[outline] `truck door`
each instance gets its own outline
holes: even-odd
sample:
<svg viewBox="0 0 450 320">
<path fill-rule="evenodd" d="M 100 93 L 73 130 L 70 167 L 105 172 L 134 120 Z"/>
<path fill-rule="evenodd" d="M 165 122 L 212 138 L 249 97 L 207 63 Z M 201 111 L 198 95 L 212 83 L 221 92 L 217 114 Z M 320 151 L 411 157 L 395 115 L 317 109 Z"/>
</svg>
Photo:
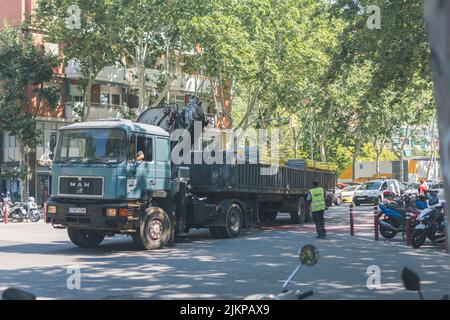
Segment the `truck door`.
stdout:
<svg viewBox="0 0 450 320">
<path fill-rule="evenodd" d="M 170 154 L 170 144 L 168 139 L 164 138 L 156 137 L 155 151 L 156 181 L 156 189 L 161 190 L 168 190 L 170 186 L 171 171 Z"/>
<path fill-rule="evenodd" d="M 143 191 L 148 190 L 154 190 L 156 185 L 155 161 L 154 157 L 155 151 L 154 137 L 149 135 L 133 133 L 130 140 L 130 151 L 128 169 L 129 175 L 127 181 L 127 190 L 128 198 L 134 198 L 139 199 L 141 196 Z M 137 154 L 140 154 L 142 157 L 138 159 Z"/>
</svg>

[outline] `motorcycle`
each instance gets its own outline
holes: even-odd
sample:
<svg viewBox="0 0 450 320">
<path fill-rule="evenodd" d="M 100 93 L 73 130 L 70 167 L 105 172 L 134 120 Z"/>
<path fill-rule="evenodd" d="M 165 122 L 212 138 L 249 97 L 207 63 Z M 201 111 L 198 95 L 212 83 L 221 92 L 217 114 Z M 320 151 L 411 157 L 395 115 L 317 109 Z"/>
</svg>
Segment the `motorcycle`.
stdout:
<svg viewBox="0 0 450 320">
<path fill-rule="evenodd" d="M 294 270 L 285 282 L 282 287 L 281 294 L 257 294 L 248 296 L 243 300 L 302 300 L 313 295 L 313 291 L 312 290 L 302 293 L 298 291 L 287 290 L 288 285 L 303 266 L 311 267 L 317 263 L 319 258 L 319 253 L 316 247 L 312 245 L 306 245 L 299 251 L 299 257 L 300 263 Z"/>
<path fill-rule="evenodd" d="M 25 219 L 29 220 L 32 222 L 38 222 L 40 219 L 40 213 L 39 211 L 35 200 L 34 197 L 28 197 L 26 202 L 24 204 L 24 208 L 26 211 Z"/>
<path fill-rule="evenodd" d="M 379 230 L 382 236 L 387 239 L 393 239 L 400 231 L 403 235 L 406 231 L 406 219 L 408 215 L 411 219 L 412 224 L 419 214 L 419 211 L 414 205 L 411 198 L 408 195 L 403 197 L 393 199 L 389 202 L 382 203 L 378 205 L 380 212 L 380 218 L 378 222 L 379 226 Z M 384 194 L 384 198 L 389 200 L 392 196 L 392 193 L 386 192 Z"/>
<path fill-rule="evenodd" d="M 436 192 L 429 195 L 428 208 L 423 210 L 417 218 L 411 237 L 413 248 L 419 248 L 425 243 L 426 237 L 435 244 L 445 241 L 446 237 L 445 233 L 446 227 L 446 220 L 443 208 L 445 201 L 440 200 Z"/>
<path fill-rule="evenodd" d="M 12 203 L 11 199 L 7 196 L 5 197 L 3 194 L 4 200 L 2 210 L 3 212 L 8 211 L 8 220 L 12 221 L 23 222 L 24 219 L 26 215 L 26 211 L 24 207 L 21 202 Z"/>
</svg>

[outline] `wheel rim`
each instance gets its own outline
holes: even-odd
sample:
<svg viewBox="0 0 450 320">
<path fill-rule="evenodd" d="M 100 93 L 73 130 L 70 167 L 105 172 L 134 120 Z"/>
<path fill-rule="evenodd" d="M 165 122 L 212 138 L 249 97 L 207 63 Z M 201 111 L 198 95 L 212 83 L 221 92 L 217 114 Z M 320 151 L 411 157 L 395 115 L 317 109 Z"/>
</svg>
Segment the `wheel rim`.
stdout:
<svg viewBox="0 0 450 320">
<path fill-rule="evenodd" d="M 149 224 L 149 234 L 151 239 L 153 240 L 157 240 L 161 238 L 164 232 L 164 226 L 161 220 L 157 219 L 153 219 Z"/>
<path fill-rule="evenodd" d="M 239 210 L 237 208 L 233 208 L 230 213 L 229 216 L 229 228 L 234 232 L 238 232 L 240 228 Z"/>
</svg>

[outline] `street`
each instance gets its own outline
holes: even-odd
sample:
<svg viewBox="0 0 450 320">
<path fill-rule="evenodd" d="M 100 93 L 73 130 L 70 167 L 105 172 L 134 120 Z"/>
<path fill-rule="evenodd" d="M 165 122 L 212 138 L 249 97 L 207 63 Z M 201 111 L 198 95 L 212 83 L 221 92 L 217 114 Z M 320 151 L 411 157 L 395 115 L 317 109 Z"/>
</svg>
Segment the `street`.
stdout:
<svg viewBox="0 0 450 320">
<path fill-rule="evenodd" d="M 315 229 L 312 223 L 301 225 L 289 225 L 288 215 L 281 215 L 274 225 L 257 226 L 244 232 L 236 239 L 213 240 L 206 229 L 192 231 L 188 236 L 177 240 L 175 246 L 155 251 L 139 251 L 134 248 L 131 239 L 126 237 L 107 238 L 97 249 L 82 249 L 74 246 L 68 239 L 66 230 L 56 229 L 42 223 L 12 223 L 0 225 L 0 291 L 13 286 L 29 291 L 41 299 L 101 299 L 107 297 L 139 296 L 160 299 L 241 299 L 248 295 L 258 293 L 279 293 L 283 283 L 298 263 L 297 253 L 304 244 L 314 244 L 320 252 L 320 259 L 317 265 L 310 268 L 303 267 L 289 287 L 304 291 L 314 289 L 314 299 L 418 299 L 418 294 L 403 289 L 401 274 L 403 266 L 407 266 L 418 272 L 421 276 L 425 298 L 440 299 L 444 293 L 450 293 L 450 262 L 444 247 L 435 247 L 428 243 L 419 250 L 406 247 L 400 235 L 390 242 L 373 240 L 373 206 L 355 208 L 355 237 L 349 236 L 348 205 L 330 208 L 326 213 L 328 236 L 326 240 L 315 239 Z M 369 266 L 378 266 L 381 272 L 380 289 L 369 289 L 367 285 Z M 70 267 L 81 268 L 81 288 L 69 290 L 67 284 Z"/>
</svg>

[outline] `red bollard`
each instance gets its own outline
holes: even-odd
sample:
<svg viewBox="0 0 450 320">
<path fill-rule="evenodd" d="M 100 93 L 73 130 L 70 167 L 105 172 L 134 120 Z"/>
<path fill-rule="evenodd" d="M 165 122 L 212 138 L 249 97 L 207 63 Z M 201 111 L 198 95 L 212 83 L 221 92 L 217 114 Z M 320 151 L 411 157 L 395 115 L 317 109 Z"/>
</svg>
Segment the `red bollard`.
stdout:
<svg viewBox="0 0 450 320">
<path fill-rule="evenodd" d="M 44 205 L 43 209 L 44 223 L 47 223 L 47 202 L 45 202 Z"/>
<path fill-rule="evenodd" d="M 408 211 L 406 214 L 405 224 L 406 242 L 407 246 L 411 246 L 412 244 L 411 231 L 411 215 Z"/>
<path fill-rule="evenodd" d="M 6 225 L 8 222 L 8 207 L 6 204 L 4 207 L 4 221 Z"/>
<path fill-rule="evenodd" d="M 354 236 L 354 216 L 353 207 L 353 203 L 351 203 L 349 209 L 350 226 L 350 235 L 353 236 Z"/>
<path fill-rule="evenodd" d="M 378 207 L 377 203 L 375 203 L 374 208 L 374 237 L 375 241 L 378 241 L 379 239 L 379 220 Z"/>
</svg>

